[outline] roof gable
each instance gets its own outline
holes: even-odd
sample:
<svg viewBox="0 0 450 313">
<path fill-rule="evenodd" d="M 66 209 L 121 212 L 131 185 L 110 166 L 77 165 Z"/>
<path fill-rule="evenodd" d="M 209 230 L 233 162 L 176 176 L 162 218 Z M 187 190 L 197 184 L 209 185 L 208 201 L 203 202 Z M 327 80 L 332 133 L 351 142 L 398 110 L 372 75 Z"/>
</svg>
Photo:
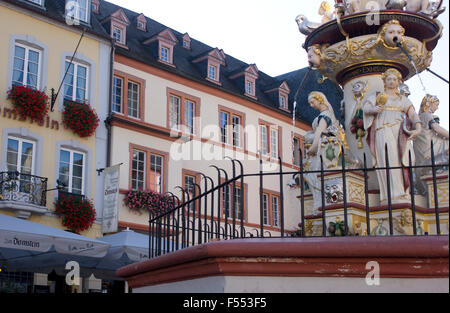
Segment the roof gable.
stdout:
<svg viewBox="0 0 450 313">
<path fill-rule="evenodd" d="M 119 21 L 127 25 L 127 26 L 130 25 L 130 22 L 127 16 L 122 8 L 121 8 L 115 12 L 111 14 L 111 18 L 116 19 L 114 20 Z"/>
</svg>

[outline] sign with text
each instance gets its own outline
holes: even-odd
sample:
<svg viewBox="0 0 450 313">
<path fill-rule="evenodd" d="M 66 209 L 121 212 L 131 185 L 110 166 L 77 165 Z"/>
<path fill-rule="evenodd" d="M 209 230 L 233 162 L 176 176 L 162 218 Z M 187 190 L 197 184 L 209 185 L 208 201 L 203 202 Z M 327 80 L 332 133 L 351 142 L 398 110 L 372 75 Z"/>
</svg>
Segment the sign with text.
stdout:
<svg viewBox="0 0 450 313">
<path fill-rule="evenodd" d="M 104 192 L 103 212 L 102 233 L 112 233 L 118 231 L 118 207 L 119 187 L 120 165 L 116 165 L 105 169 Z"/>
</svg>

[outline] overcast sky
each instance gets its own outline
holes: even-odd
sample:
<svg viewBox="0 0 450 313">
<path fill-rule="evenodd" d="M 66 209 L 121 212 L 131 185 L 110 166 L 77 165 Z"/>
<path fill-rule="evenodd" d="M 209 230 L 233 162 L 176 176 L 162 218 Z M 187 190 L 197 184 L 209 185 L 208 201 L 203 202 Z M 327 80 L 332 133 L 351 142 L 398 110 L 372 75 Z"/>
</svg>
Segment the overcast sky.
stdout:
<svg viewBox="0 0 450 313">
<path fill-rule="evenodd" d="M 276 76 L 308 66 L 306 52 L 301 46 L 305 40 L 305 36 L 299 33 L 295 19 L 298 14 L 303 14 L 313 21 L 319 22 L 320 18 L 317 12 L 321 1 L 289 0 L 229 0 L 225 1 L 213 0 L 174 0 L 154 1 L 132 0 L 111 0 L 109 1 L 136 12 L 141 13 L 181 33 L 187 32 L 193 38 L 213 47 L 223 49 L 225 53 L 249 64 L 255 63 L 260 70 L 271 76 Z M 447 6 L 447 11 L 438 18 L 444 26 L 444 33 L 434 52 L 434 60 L 430 68 L 434 71 L 448 80 L 449 76 L 449 0 L 444 0 L 443 6 Z M 449 128 L 449 85 L 426 71 L 421 76 L 427 92 L 438 96 L 441 101 L 440 109 L 436 112 L 441 118 L 441 125 L 447 129 Z M 407 82 L 412 93 L 410 98 L 418 110 L 425 93 L 417 75 Z M 329 4 L 334 4 L 333 0 L 328 0 Z"/>
</svg>

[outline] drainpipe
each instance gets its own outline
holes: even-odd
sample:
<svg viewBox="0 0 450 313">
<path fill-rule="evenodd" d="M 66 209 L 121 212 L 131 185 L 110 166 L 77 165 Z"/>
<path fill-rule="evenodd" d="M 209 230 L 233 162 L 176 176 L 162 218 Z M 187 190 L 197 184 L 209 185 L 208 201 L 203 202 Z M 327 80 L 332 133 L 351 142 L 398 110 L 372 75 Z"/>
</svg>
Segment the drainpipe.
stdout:
<svg viewBox="0 0 450 313">
<path fill-rule="evenodd" d="M 114 39 L 111 39 L 111 44 L 110 67 L 110 84 L 109 101 L 108 116 L 106 120 L 105 119 L 105 123 L 107 130 L 107 138 L 106 167 L 110 167 L 111 165 L 111 153 L 112 133 L 111 125 L 112 111 L 112 102 L 113 100 L 112 96 L 113 86 L 113 82 L 114 72 L 113 74 L 114 66 L 115 43 Z"/>
</svg>

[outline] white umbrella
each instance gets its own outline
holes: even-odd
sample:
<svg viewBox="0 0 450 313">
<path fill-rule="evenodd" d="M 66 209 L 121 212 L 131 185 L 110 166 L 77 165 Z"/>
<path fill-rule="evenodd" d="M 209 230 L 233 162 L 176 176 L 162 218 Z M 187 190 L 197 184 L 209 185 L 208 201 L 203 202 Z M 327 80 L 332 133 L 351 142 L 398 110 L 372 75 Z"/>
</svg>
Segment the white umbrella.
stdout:
<svg viewBox="0 0 450 313">
<path fill-rule="evenodd" d="M 60 263 L 64 261 L 94 260 L 105 256 L 110 246 L 108 243 L 69 232 L 32 222 L 0 214 L 0 262 L 5 265 L 10 269 L 26 269 L 36 272 Z"/>
</svg>

